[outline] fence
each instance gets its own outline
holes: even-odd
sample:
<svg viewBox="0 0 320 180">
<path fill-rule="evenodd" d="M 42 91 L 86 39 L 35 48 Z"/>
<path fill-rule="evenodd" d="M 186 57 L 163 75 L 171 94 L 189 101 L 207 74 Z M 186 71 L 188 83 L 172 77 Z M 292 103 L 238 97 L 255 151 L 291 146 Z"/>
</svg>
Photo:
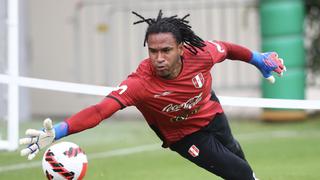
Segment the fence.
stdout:
<svg viewBox="0 0 320 180">
<path fill-rule="evenodd" d="M 132 1 L 42 1 L 30 0 L 26 6 L 28 14 L 26 31 L 28 42 L 27 47 L 27 66 L 19 66 L 29 68 L 24 75 L 39 78 L 99 85 L 116 86 L 131 72 L 135 70 L 140 61 L 147 57 L 147 51 L 143 46 L 143 42 L 146 25 L 132 25 L 138 18 L 130 12 L 134 10 L 148 17 L 155 17 L 159 9 L 163 9 L 165 15 L 169 16 L 175 14 L 182 16 L 190 12 L 190 22 L 195 32 L 205 39 L 216 39 L 230 41 L 241 44 L 255 50 L 259 50 L 259 23 L 255 0 L 208 0 L 194 1 L 190 0 L 160 1 L 148 1 L 144 0 Z M 215 89 L 224 93 L 229 89 L 238 89 L 250 90 L 248 94 L 258 96 L 260 75 L 255 68 L 244 63 L 237 63 L 230 61 L 226 61 L 213 68 L 214 81 L 213 85 Z M 90 98 L 85 98 L 75 95 L 69 96 L 64 108 L 56 102 L 56 96 L 46 92 L 33 92 L 28 93 L 33 104 L 31 114 L 45 115 L 52 114 L 56 115 L 63 114 L 68 114 L 94 101 Z M 51 102 L 48 106 L 43 106 L 43 98 Z"/>
<path fill-rule="evenodd" d="M 259 24 L 256 4 L 256 0 L 209 0 L 193 1 L 189 0 L 161 1 L 149 1 L 141 0 L 136 2 L 128 1 L 81 1 L 76 6 L 74 16 L 74 29 L 75 33 L 74 44 L 76 48 L 74 57 L 79 67 L 76 73 L 79 81 L 87 83 L 92 82 L 106 82 L 111 85 L 115 85 L 119 82 L 135 69 L 141 60 L 147 57 L 146 50 L 142 47 L 146 25 L 132 25 L 138 18 L 130 13 L 133 9 L 146 17 L 155 17 L 159 9 L 163 9 L 165 15 L 169 16 L 176 14 L 181 16 L 190 13 L 190 22 L 195 32 L 204 39 L 210 40 L 215 39 L 234 42 L 251 48 L 257 50 L 259 49 Z M 254 76 L 259 74 L 252 68 L 240 63 L 225 62 L 213 70 L 215 88 L 250 88 L 259 86 L 259 79 Z M 89 64 L 95 68 L 97 73 L 93 73 L 87 69 Z M 105 71 L 105 76 L 101 75 L 100 71 Z M 94 65 L 89 60 L 95 59 Z"/>
</svg>

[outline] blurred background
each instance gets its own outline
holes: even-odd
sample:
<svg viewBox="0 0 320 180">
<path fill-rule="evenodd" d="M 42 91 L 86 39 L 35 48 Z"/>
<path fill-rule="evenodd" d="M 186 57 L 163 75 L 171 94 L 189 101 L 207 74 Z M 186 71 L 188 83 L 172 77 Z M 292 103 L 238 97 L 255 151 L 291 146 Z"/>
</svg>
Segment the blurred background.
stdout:
<svg viewBox="0 0 320 180">
<path fill-rule="evenodd" d="M 12 61 L 10 29 L 16 28 L 14 23 L 10 20 L 8 5 L 15 0 L 0 0 L 0 150 L 16 150 L 12 152 L 0 151 L 0 179 L 20 179 L 24 177 L 31 179 L 40 179 L 44 177 L 41 171 L 41 155 L 31 162 L 26 162 L 25 158 L 18 156 L 17 138 L 22 136 L 27 128 L 40 128 L 43 118 L 50 117 L 56 122 L 61 121 L 82 109 L 98 102 L 104 97 L 31 88 L 19 86 L 19 96 L 10 93 L 17 84 L 5 78 L 18 76 L 24 77 L 112 87 L 117 85 L 136 69 L 139 63 L 148 56 L 147 49 L 143 46 L 146 24 L 132 25 L 138 18 L 130 12 L 135 11 L 144 16 L 154 18 L 162 8 L 165 16 L 177 15 L 181 17 L 190 13 L 189 21 L 194 31 L 205 40 L 223 40 L 243 45 L 255 51 L 276 51 L 284 60 L 288 70 L 281 79 L 276 76 L 276 85 L 268 84 L 256 68 L 243 62 L 227 60 L 214 66 L 212 70 L 213 78 L 213 88 L 218 96 L 253 97 L 320 101 L 320 0 L 157 0 L 18 0 L 18 22 L 19 46 L 18 73 L 14 75 L 14 69 L 10 68 Z M 224 106 L 235 136 L 241 143 L 257 175 L 262 179 L 298 179 L 319 179 L 320 123 L 319 108 L 307 109 L 285 109 Z M 160 141 L 148 127 L 137 110 L 130 107 L 115 114 L 110 119 L 94 129 L 64 139 L 78 144 L 86 150 L 89 160 L 88 179 L 178 179 L 211 179 L 212 175 L 179 158 L 175 154 L 160 149 Z M 9 97 L 18 103 L 19 108 L 9 103 Z M 138 146 L 145 153 L 134 152 Z M 116 155 L 119 150 L 129 154 Z M 17 122 L 10 120 L 16 118 Z"/>
<path fill-rule="evenodd" d="M 143 43 L 146 26 L 142 24 L 134 26 L 133 22 L 138 19 L 130 11 L 136 11 L 147 17 L 155 17 L 161 8 L 168 17 L 177 13 L 180 17 L 190 12 L 190 22 L 195 32 L 205 39 L 218 39 L 240 43 L 254 49 L 258 49 L 260 44 L 258 14 L 255 1 L 236 2 L 212 1 L 123 1 L 77 1 L 73 0 L 67 1 L 50 1 L 29 0 L 20 2 L 21 32 L 21 47 L 22 55 L 20 59 L 20 74 L 23 76 L 63 81 L 109 86 L 117 86 L 131 72 L 135 70 L 140 61 L 147 57 L 147 49 L 143 47 Z M 38 90 L 22 89 L 21 105 L 21 120 L 28 119 L 32 116 L 65 116 L 75 112 L 81 108 L 97 102 L 100 98 Z M 255 69 L 244 64 L 225 61 L 220 67 L 216 67 L 214 86 L 218 89 L 228 90 L 237 92 L 238 87 L 242 89 L 241 94 L 259 96 L 259 74 Z M 5 23 L 6 17 L 5 11 L 2 11 L 1 32 L 4 40 L 6 29 Z M 2 53 L 1 60 L 1 69 L 5 73 L 6 63 L 6 53 Z M 2 93 L 1 104 L 6 104 L 6 93 Z M 6 52 L 5 41 L 2 41 L 1 51 Z M 6 113 L 5 106 L 1 110 L 1 116 Z M 5 7 L 6 1 L 2 0 L 2 7 Z"/>
<path fill-rule="evenodd" d="M 67 1 L 37 0 L 20 1 L 19 7 L 20 56 L 19 71 L 21 76 L 71 82 L 108 86 L 117 86 L 131 72 L 135 70 L 140 61 L 147 57 L 147 50 L 143 45 L 146 24 L 132 25 L 138 19 L 130 11 L 136 11 L 146 17 L 155 17 L 160 9 L 164 10 L 164 15 L 169 16 L 177 14 L 183 16 L 190 13 L 190 23 L 196 33 L 204 39 L 228 41 L 243 45 L 255 51 L 273 50 L 277 51 L 277 44 L 268 49 L 263 47 L 263 40 L 275 39 L 281 36 L 288 39 L 289 36 L 299 36 L 304 39 L 303 44 L 303 54 L 298 54 L 299 60 L 298 66 L 303 69 L 303 76 L 292 81 L 303 81 L 304 85 L 297 85 L 303 88 L 297 97 L 283 97 L 294 99 L 319 99 L 319 79 L 317 75 L 319 67 L 319 1 L 267 1 L 247 0 L 202 0 L 198 1 L 188 0 L 147 0 L 71 0 Z M 31 89 L 20 88 L 20 120 L 27 120 L 36 117 L 66 117 L 82 108 L 97 102 L 102 98 L 83 95 Z M 226 61 L 212 68 L 213 78 L 213 88 L 218 95 L 253 97 L 260 97 L 264 96 L 260 73 L 252 66 L 242 63 L 231 61 Z M 264 17 L 263 7 L 267 11 L 289 11 L 298 15 L 290 17 L 291 21 L 297 21 L 298 26 L 303 23 L 303 27 L 293 27 L 293 32 L 280 32 L 273 35 L 268 32 L 263 32 L 260 27 L 264 25 L 273 32 L 279 29 L 289 29 L 285 23 L 274 25 L 267 22 L 273 20 L 270 14 Z M 0 53 L 0 73 L 6 73 L 7 64 L 6 43 L 7 19 L 6 8 L 7 0 L 0 0 Z M 230 115 L 246 117 L 257 117 L 262 113 L 260 108 L 247 108 L 225 107 Z M 6 85 L 1 84 L 0 102 L 1 106 L 0 116 L 5 117 L 7 112 L 6 108 L 7 94 Z M 135 115 L 136 110 L 129 109 L 120 115 Z M 286 63 L 290 64 L 291 58 L 284 57 Z M 282 58 L 287 52 L 281 53 L 281 48 L 279 54 Z M 289 52 L 295 55 L 295 48 Z M 304 19 L 301 23 L 301 15 Z M 288 71 L 294 68 L 288 67 Z M 291 26 L 295 26 L 294 22 Z"/>
<path fill-rule="evenodd" d="M 19 75 L 26 77 L 113 87 L 117 85 L 136 69 L 139 63 L 148 56 L 147 49 L 143 46 L 146 24 L 132 25 L 138 18 L 130 12 L 135 10 L 146 17 L 155 17 L 161 8 L 165 16 L 176 15 L 183 16 L 190 13 L 189 21 L 194 31 L 205 40 L 221 40 L 240 44 L 256 51 L 276 51 L 285 61 L 288 71 L 275 85 L 268 85 L 255 67 L 242 62 L 228 61 L 218 64 L 212 69 L 213 79 L 213 88 L 219 96 L 231 96 L 319 100 L 320 93 L 319 58 L 320 54 L 319 21 L 319 1 L 315 0 L 279 0 L 198 0 L 161 0 L 71 0 L 67 1 L 37 0 L 19 1 Z M 100 101 L 103 97 L 60 92 L 20 87 L 19 108 L 19 120 L 24 121 L 49 117 L 55 118 L 59 121 L 77 112 L 81 109 Z M 8 8 L 8 0 L 0 0 L 0 73 L 8 75 Z M 283 119 L 283 111 L 269 110 L 258 108 L 246 108 L 225 106 L 225 110 L 231 116 L 239 118 L 246 118 Z M 0 119 L 5 122 L 8 115 L 8 85 L 0 83 Z M 114 117 L 125 118 L 142 118 L 135 108 L 128 108 L 118 113 Z M 317 112 L 313 110 L 299 110 L 297 114 L 289 111 L 288 119 L 304 119 L 308 114 Z"/>
<path fill-rule="evenodd" d="M 135 70 L 140 61 L 147 57 L 147 49 L 143 46 L 143 42 L 146 26 L 142 24 L 132 25 L 138 19 L 130 11 L 136 11 L 146 17 L 155 17 L 161 8 L 166 16 L 177 15 L 182 16 L 190 13 L 190 23 L 196 33 L 204 39 L 228 41 L 243 45 L 253 50 L 261 51 L 261 23 L 259 9 L 262 5 L 256 0 L 202 0 L 198 1 L 188 0 L 159 0 L 120 0 L 114 1 L 110 0 L 98 1 L 92 0 L 88 1 L 82 0 L 56 1 L 48 0 L 26 0 L 20 2 L 19 8 L 20 18 L 20 75 L 29 77 L 106 86 L 117 86 L 131 72 Z M 32 119 L 32 116 L 49 117 L 55 116 L 64 117 L 76 112 L 82 108 L 97 102 L 100 98 L 81 95 L 21 88 L 21 120 Z M 213 88 L 218 95 L 254 97 L 261 97 L 261 74 L 253 67 L 246 64 L 232 61 L 226 61 L 215 66 L 212 71 L 214 80 Z M 304 24 L 305 51 L 309 51 L 303 60 L 306 76 L 305 99 L 319 99 L 319 79 L 317 75 L 319 67 L 319 1 L 296 1 L 287 3 L 287 5 L 301 3 L 305 11 Z M 6 73 L 7 64 L 6 51 L 6 0 L 0 0 L 0 53 L 0 73 Z M 226 107 L 227 111 L 234 115 L 249 116 L 256 116 L 260 114 L 260 109 Z M 0 99 L 1 105 L 0 116 L 4 117 L 6 113 L 6 86 L 2 83 L 0 87 L 1 92 Z M 285 22 L 273 28 L 282 29 L 286 27 Z M 126 110 L 130 113 L 137 112 L 134 110 Z M 291 59 L 284 59 L 287 64 Z"/>
</svg>

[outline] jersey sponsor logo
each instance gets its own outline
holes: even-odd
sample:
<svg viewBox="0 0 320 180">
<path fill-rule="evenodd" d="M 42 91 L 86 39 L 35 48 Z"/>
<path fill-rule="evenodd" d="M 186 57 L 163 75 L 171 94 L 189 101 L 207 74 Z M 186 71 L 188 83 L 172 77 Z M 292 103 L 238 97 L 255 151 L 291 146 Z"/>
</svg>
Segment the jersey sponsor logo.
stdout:
<svg viewBox="0 0 320 180">
<path fill-rule="evenodd" d="M 117 87 L 116 87 L 114 91 L 122 90 L 119 92 L 120 95 L 124 93 L 128 88 L 128 86 L 126 85 L 122 85 Z"/>
<path fill-rule="evenodd" d="M 196 88 L 202 88 L 204 84 L 205 81 L 204 80 L 203 74 L 201 73 L 199 73 L 199 74 L 192 78 L 192 81 L 193 83 Z"/>
<path fill-rule="evenodd" d="M 154 95 L 154 98 L 158 98 L 162 96 L 166 96 L 173 93 L 171 92 L 173 91 L 165 91 L 159 94 Z"/>
<path fill-rule="evenodd" d="M 186 110 L 179 115 L 174 117 L 169 120 L 172 122 L 178 122 L 186 120 L 192 115 L 198 113 L 200 109 L 200 106 L 196 108 L 191 111 L 187 110 Z"/>
<path fill-rule="evenodd" d="M 193 145 L 189 148 L 188 152 L 191 156 L 195 157 L 199 156 L 199 154 L 200 150 L 194 145 Z"/>
<path fill-rule="evenodd" d="M 216 46 L 217 50 L 221 53 L 224 53 L 225 51 L 220 44 L 217 43 L 213 41 L 208 41 L 211 43 Z"/>
<path fill-rule="evenodd" d="M 185 102 L 180 104 L 170 104 L 165 107 L 164 107 L 162 111 L 165 112 L 176 112 L 182 109 L 190 109 L 200 102 L 202 99 L 202 91 L 200 94 L 196 96 L 191 98 Z"/>
</svg>

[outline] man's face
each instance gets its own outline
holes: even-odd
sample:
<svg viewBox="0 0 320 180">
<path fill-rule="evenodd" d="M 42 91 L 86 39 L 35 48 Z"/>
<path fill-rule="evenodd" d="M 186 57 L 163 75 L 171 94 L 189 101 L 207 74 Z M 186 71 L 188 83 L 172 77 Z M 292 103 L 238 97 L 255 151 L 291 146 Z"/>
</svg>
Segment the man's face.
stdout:
<svg viewBox="0 0 320 180">
<path fill-rule="evenodd" d="M 183 45 L 182 43 L 178 44 L 172 33 L 155 33 L 149 35 L 147 40 L 149 56 L 156 71 L 157 75 L 163 78 L 168 79 L 172 79 L 176 77 L 180 72 L 182 66 L 181 57 L 183 53 Z"/>
</svg>

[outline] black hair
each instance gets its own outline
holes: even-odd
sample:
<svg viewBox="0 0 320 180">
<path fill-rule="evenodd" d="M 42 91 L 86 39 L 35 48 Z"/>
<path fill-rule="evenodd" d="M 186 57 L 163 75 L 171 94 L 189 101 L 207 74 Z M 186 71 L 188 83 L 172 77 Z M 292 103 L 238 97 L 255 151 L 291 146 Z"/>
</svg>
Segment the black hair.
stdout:
<svg viewBox="0 0 320 180">
<path fill-rule="evenodd" d="M 183 18 L 179 18 L 175 15 L 170 17 L 163 17 L 162 14 L 163 16 L 162 10 L 160 10 L 156 19 L 150 18 L 145 18 L 139 14 L 133 11 L 131 12 L 140 18 L 143 19 L 133 23 L 135 26 L 135 24 L 144 23 L 144 22 L 148 24 L 148 27 L 146 31 L 144 42 L 144 47 L 150 34 L 159 33 L 164 33 L 168 32 L 172 33 L 176 40 L 178 44 L 182 43 L 183 42 L 184 43 L 184 47 L 194 54 L 197 54 L 198 50 L 196 49 L 198 48 L 203 51 L 202 47 L 206 46 L 203 40 L 193 32 L 190 25 L 188 25 L 189 21 L 185 20 L 190 14 L 185 15 Z"/>
</svg>

